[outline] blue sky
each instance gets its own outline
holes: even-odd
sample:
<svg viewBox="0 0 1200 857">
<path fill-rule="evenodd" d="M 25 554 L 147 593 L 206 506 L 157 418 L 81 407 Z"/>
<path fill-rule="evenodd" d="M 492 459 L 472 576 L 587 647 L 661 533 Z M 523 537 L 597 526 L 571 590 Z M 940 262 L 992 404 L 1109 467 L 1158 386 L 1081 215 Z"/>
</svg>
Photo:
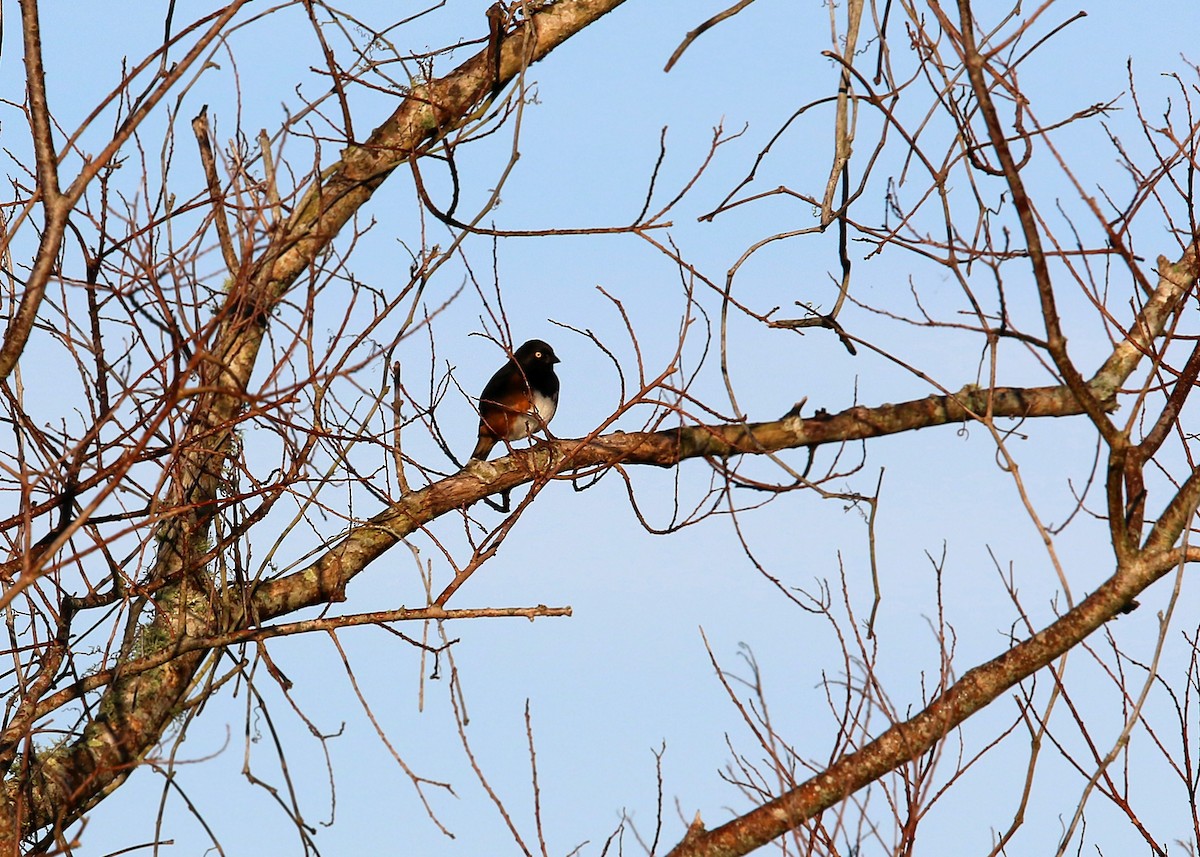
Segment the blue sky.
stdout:
<svg viewBox="0 0 1200 857">
<path fill-rule="evenodd" d="M 597 854 L 625 811 L 653 837 L 656 751 L 664 745 L 665 841 L 675 842 L 697 809 L 712 827 L 751 805 L 719 776 L 734 748 L 758 763 L 762 755 L 713 673 L 700 630 L 723 666 L 745 678 L 744 644 L 760 666 L 774 725 L 804 759 L 825 758 L 835 727 L 820 681 L 840 679 L 845 666 L 828 622 L 789 603 L 748 561 L 727 516 L 654 537 L 638 525 L 621 482 L 611 475 L 588 492 L 553 483 L 451 606 L 572 605 L 572 619 L 477 620 L 447 626 L 471 719 L 465 730 L 477 759 L 529 845 L 536 851 L 524 713 L 528 699 L 536 741 L 543 824 L 550 854 Z M 640 210 L 664 125 L 669 130 L 658 195 L 670 197 L 703 161 L 714 126 L 745 133 L 722 148 L 709 171 L 672 214 L 669 233 L 687 259 L 718 283 L 751 241 L 815 223 L 811 206 L 779 199 L 697 223 L 744 176 L 757 152 L 797 106 L 836 90 L 824 5 L 761 0 L 696 41 L 669 75 L 661 68 L 684 34 L 727 2 L 629 2 L 531 70 L 516 167 L 490 220 L 508 230 L 624 224 Z M 945 555 L 941 585 L 959 673 L 1002 650 L 1015 616 L 990 555 L 1013 573 L 1035 624 L 1051 618 L 1058 582 L 985 430 L 934 429 L 871 443 L 863 470 L 827 488 L 868 493 L 884 471 L 877 537 L 881 591 L 878 671 L 899 714 L 915 710 L 937 679 L 935 562 Z M 377 628 L 339 634 L 360 688 L 396 751 L 422 777 L 453 783 L 457 797 L 430 786 L 430 804 L 455 838 L 440 833 L 359 706 L 336 649 L 326 636 L 288 638 L 269 644 L 270 655 L 295 684 L 292 700 L 328 739 L 337 792 L 333 826 L 323 748 L 260 669 L 259 680 L 322 853 L 504 854 L 519 853 L 463 757 L 444 680 L 424 682 L 425 709 L 417 710 L 421 665 L 415 650 Z M 592 329 L 633 367 L 621 320 L 597 286 L 621 299 L 651 368 L 661 368 L 674 348 L 684 296 L 677 266 L 637 236 L 502 239 L 477 237 L 463 247 L 480 282 L 499 280 L 515 338 L 545 337 L 561 356 L 562 400 L 552 429 L 561 437 L 584 436 L 611 413 L 618 395 L 612 366 L 588 341 L 553 323 Z M 1140 148 L 1125 73 L 1129 57 L 1150 116 L 1162 114 L 1176 72 L 1189 84 L 1200 8 L 1177 2 L 1135 16 L 1125 3 L 1097 2 L 1024 66 L 1021 81 L 1043 123 L 1118 97 L 1109 125 Z M 739 404 L 751 420 L 777 418 L 801 398 L 830 411 L 930 395 L 932 386 L 868 350 L 853 358 L 828 334 L 767 331 L 736 317 L 730 328 L 731 370 Z M 308 70 L 321 59 L 301 9 L 293 8 L 241 29 L 182 98 L 175 180 L 194 191 L 194 145 L 185 123 L 206 103 L 222 143 L 237 125 L 251 138 L 297 108 L 296 86 L 315 94 L 325 85 Z M 245 689 L 210 703 L 178 749 L 178 782 L 230 853 L 301 853 L 287 817 L 244 776 Z M 860 508 L 797 491 L 738 519 L 758 561 L 789 588 L 840 590 L 840 567 L 861 624 L 871 606 L 867 532 Z M 123 56 L 138 60 L 162 37 L 160 7 L 69 2 L 43 8 L 50 100 L 64 127 L 73 127 L 116 79 Z M 924 853 L 984 853 L 1015 811 L 1024 759 L 1019 744 L 969 772 L 924 822 Z M 1044 520 L 1061 524 L 1091 466 L 1095 440 L 1080 419 L 1025 425 L 1013 444 Z M 735 295 L 760 310 L 801 300 L 831 306 L 838 267 L 836 241 L 813 235 L 762 251 L 738 276 Z M 373 222 L 348 263 L 357 279 L 386 293 L 405 279 L 420 223 L 409 176 L 396 174 L 361 214 Z M 949 390 L 981 380 L 979 342 L 954 333 L 932 335 L 850 306 L 841 320 L 855 334 L 903 356 Z M 855 298 L 911 314 L 910 283 L 947 316 L 964 302 L 940 269 L 895 251 L 865 260 L 855 253 Z M 100 854 L 152 839 L 162 777 L 143 769 L 89 817 L 82 854 Z M 470 394 L 478 392 L 499 361 L 496 348 L 478 336 L 482 306 L 470 286 L 432 323 L 440 364 Z M 1050 853 L 1083 783 L 1049 752 L 1012 853 Z M 827 114 L 793 127 L 764 168 L 755 187 L 820 187 L 831 156 Z M 419 604 L 422 588 L 412 556 L 398 547 L 351 586 L 346 611 Z M 486 2 L 453 2 L 395 35 L 398 45 L 413 51 L 484 33 Z M 1163 838 L 1189 837 L 1187 797 L 1155 768 L 1134 773 L 1136 805 Z M 1129 188 L 1097 121 L 1055 137 L 1088 187 Z M 1077 598 L 1110 572 L 1102 525 L 1084 518 L 1057 542 Z M 493 188 L 512 143 L 503 132 L 461 151 L 465 212 Z M 1073 690 L 1092 705 L 1101 744 L 1120 729 L 1122 706 L 1083 651 L 1068 664 Z M 1168 588 L 1160 586 L 1111 630 L 1135 658 L 1148 658 Z M 1087 374 L 1108 346 L 1082 298 L 1063 293 L 1073 351 Z M 209 841 L 177 796 L 169 798 L 161 834 L 167 854 L 205 854 Z M 1094 798 L 1085 843 L 1115 855 L 1140 847 L 1130 828 Z M 670 520 L 674 473 L 638 470 L 630 474 L 642 510 L 659 526 Z M 473 405 L 452 392 L 438 418 L 461 457 L 474 442 Z M 256 775 L 282 785 L 265 722 L 255 714 L 249 760 Z M 979 749 L 1014 712 L 1003 700 L 962 730 L 966 754 Z M 1029 171 L 1049 212 L 1056 197 L 1080 211 L 1062 177 L 1042 157 Z M 6 31 L 0 82 L 10 102 L 22 97 L 16 20 Z M 395 106 L 395 95 L 358 91 L 355 128 L 364 135 Z M 1003 350 L 1000 383 L 1050 383 L 1018 349 Z M 416 388 L 430 368 L 424 335 L 401 342 L 397 355 Z M 1037 316 L 1030 284 L 1012 270 L 1010 310 L 1032 327 Z M 468 280 L 461 264 L 440 270 L 426 299 L 435 308 Z M 728 413 L 718 366 L 710 356 L 695 389 Z M 707 466 L 689 461 L 679 490 L 694 502 L 708 490 Z M 1150 227 L 1135 237 L 1144 256 L 1175 253 L 1171 237 Z M 856 211 L 865 222 L 883 217 L 882 181 L 875 181 Z M 440 581 L 450 574 L 435 545 L 425 538 L 412 541 Z M 5 107 L 5 146 L 27 150 L 18 113 Z M 400 12 L 364 1 L 345 7 L 380 25 Z M 461 521 L 446 519 L 433 532 L 462 556 Z M 432 445 L 413 432 L 405 451 L 448 469 Z M 879 121 L 864 108 L 857 152 L 865 153 Z M 279 561 L 297 561 L 317 543 L 294 536 Z M 147 161 L 156 158 L 161 114 L 147 127 Z M 693 367 L 704 349 L 699 323 L 684 355 Z M 355 452 L 365 470 L 386 459 L 374 445 Z M 880 177 L 899 171 L 899 148 L 889 148 Z M 363 492 L 353 500 L 359 518 L 379 507 Z M 617 425 L 635 431 L 650 411 L 643 407 Z M 719 301 L 701 286 L 698 298 L 714 320 Z M 1078 7 L 1055 5 L 1046 21 L 1065 21 Z M 331 539 L 337 522 L 317 519 L 312 532 Z M 1187 651 L 1172 648 L 1163 670 L 1177 670 Z M 337 314 L 347 295 L 330 289 L 323 297 Z M 307 164 L 303 142 L 291 141 L 296 168 Z M 207 7 L 180 2 L 179 22 Z M 783 458 L 802 469 L 806 455 L 797 450 Z M 477 508 L 477 519 L 498 524 L 497 514 Z M 896 31 L 898 64 L 908 44 Z M 430 167 L 433 192 L 447 187 Z M 450 241 L 432 225 L 430 243 Z"/>
</svg>

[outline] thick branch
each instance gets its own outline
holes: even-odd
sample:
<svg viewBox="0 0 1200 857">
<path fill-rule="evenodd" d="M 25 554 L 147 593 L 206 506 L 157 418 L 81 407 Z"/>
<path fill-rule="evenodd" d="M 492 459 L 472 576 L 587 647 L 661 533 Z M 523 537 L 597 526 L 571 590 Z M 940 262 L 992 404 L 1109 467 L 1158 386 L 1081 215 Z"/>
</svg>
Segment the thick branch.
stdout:
<svg viewBox="0 0 1200 857">
<path fill-rule="evenodd" d="M 531 481 L 581 469 L 619 464 L 645 464 L 669 467 L 689 458 L 760 454 L 794 448 L 860 440 L 940 425 L 971 421 L 988 412 L 997 417 L 1028 418 L 1077 415 L 1084 411 L 1065 386 L 984 390 L 971 386 L 955 394 L 872 408 L 854 407 L 838 414 L 805 418 L 790 416 L 771 422 L 711 426 L 701 425 L 653 433 L 615 433 L 591 440 L 557 440 L 490 462 L 478 462 L 454 475 L 402 497 L 396 504 L 359 526 L 313 564 L 295 573 L 259 584 L 253 596 L 251 616 L 261 622 L 302 608 L 342 600 L 349 581 L 398 542 L 443 514 Z"/>
<path fill-rule="evenodd" d="M 21 6 L 27 98 L 37 172 L 37 181 L 45 218 L 38 255 L 17 309 L 13 315 L 0 348 L 0 379 L 8 378 L 26 345 L 43 298 L 48 280 L 57 260 L 58 249 L 66 222 L 67 209 L 61 197 L 42 57 L 41 34 L 36 0 L 22 0 Z"/>
<path fill-rule="evenodd" d="M 37 173 L 38 189 L 46 205 L 57 205 L 60 194 L 56 153 L 53 140 L 51 115 L 47 99 L 42 51 L 40 26 L 37 4 L 34 0 L 22 0 L 21 6 L 27 97 Z"/>
<path fill-rule="evenodd" d="M 1168 553 L 1154 557 L 1142 556 L 1117 572 L 1077 607 L 1041 631 L 988 662 L 969 671 L 916 716 L 889 729 L 862 749 L 841 757 L 821 773 L 783 795 L 708 833 L 692 831 L 667 857 L 740 857 L 775 839 L 901 765 L 923 755 L 952 730 L 1010 688 L 1062 655 L 1127 607 L 1137 594 L 1177 566 L 1176 557 Z"/>
<path fill-rule="evenodd" d="M 1177 263 L 1173 263 L 1163 255 L 1157 261 L 1159 280 L 1153 294 L 1138 314 L 1126 337 L 1117 343 L 1112 353 L 1090 382 L 1100 399 L 1110 399 L 1129 378 L 1142 358 L 1151 352 L 1153 341 L 1163 333 L 1169 316 L 1175 311 L 1183 297 L 1195 287 L 1200 271 L 1200 246 L 1193 240 Z"/>
</svg>

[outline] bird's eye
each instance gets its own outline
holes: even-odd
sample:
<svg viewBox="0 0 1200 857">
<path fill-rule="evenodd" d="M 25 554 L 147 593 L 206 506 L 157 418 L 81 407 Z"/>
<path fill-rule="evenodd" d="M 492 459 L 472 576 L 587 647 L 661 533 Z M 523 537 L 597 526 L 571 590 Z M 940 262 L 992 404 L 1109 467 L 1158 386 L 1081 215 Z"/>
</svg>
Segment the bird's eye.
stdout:
<svg viewBox="0 0 1200 857">
<path fill-rule="evenodd" d="M 539 351 L 538 350 L 535 354 L 535 358 L 539 358 L 543 357 L 543 352 Z"/>
</svg>

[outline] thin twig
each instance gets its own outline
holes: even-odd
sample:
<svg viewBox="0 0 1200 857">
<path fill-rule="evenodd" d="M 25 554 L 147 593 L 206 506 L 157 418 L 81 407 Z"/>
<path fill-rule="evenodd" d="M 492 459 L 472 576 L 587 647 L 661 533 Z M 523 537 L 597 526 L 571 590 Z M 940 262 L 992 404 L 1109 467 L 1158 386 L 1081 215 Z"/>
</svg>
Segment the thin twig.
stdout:
<svg viewBox="0 0 1200 857">
<path fill-rule="evenodd" d="M 670 72 L 674 65 L 695 39 L 709 29 L 727 19 L 732 17 L 750 5 L 754 0 L 740 0 L 735 5 L 713 16 L 688 33 L 673 53 L 664 68 L 664 72 Z"/>
</svg>

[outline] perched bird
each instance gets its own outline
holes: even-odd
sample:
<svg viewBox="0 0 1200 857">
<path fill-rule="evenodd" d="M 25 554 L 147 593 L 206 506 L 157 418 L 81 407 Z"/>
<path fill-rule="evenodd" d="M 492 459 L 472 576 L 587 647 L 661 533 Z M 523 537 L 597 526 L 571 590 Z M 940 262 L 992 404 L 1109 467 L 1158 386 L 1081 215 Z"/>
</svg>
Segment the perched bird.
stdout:
<svg viewBox="0 0 1200 857">
<path fill-rule="evenodd" d="M 485 460 L 497 442 L 518 440 L 546 427 L 556 411 L 559 396 L 560 382 L 554 371 L 554 364 L 560 362 L 553 350 L 545 341 L 534 339 L 526 342 L 517 349 L 512 358 L 494 374 L 483 390 L 479 404 L 480 420 L 477 444 L 470 459 Z"/>
</svg>

